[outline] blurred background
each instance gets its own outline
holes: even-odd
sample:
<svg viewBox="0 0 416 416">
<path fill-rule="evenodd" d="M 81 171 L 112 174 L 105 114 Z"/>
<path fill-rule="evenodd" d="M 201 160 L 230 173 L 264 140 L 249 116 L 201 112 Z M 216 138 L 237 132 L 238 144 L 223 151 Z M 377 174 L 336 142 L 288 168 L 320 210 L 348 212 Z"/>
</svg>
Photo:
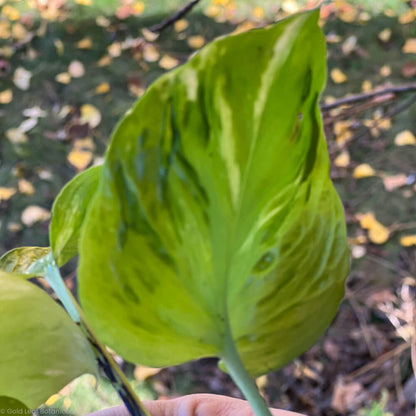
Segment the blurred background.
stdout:
<svg viewBox="0 0 416 416">
<path fill-rule="evenodd" d="M 358 415 L 367 416 L 414 416 L 416 392 L 415 296 L 416 288 L 416 2 L 401 0 L 334 1 L 324 3 L 321 9 L 321 24 L 328 43 L 328 83 L 322 99 L 324 121 L 332 164 L 331 175 L 344 203 L 352 258 L 352 270 L 348 280 L 345 299 L 333 324 L 317 345 L 281 370 L 257 379 L 259 387 L 271 406 L 303 412 L 311 416 Z M 53 201 L 62 186 L 76 174 L 93 165 L 100 164 L 112 130 L 121 116 L 144 92 L 147 86 L 162 74 L 186 61 L 190 55 L 218 36 L 262 26 L 307 7 L 317 6 L 317 1 L 285 0 L 201 0 L 193 10 L 158 33 L 150 29 L 186 5 L 184 0 L 139 1 L 133 0 L 0 0 L 0 255 L 12 248 L 26 245 L 47 246 L 50 212 Z M 123 362 L 117 358 L 143 399 L 169 397 L 198 392 L 208 392 L 242 397 L 228 376 L 219 370 L 215 358 L 166 369 L 152 369 Z M 92 376 L 83 376 L 49 399 L 39 414 L 52 407 L 68 414 L 82 415 L 120 402 L 105 378 L 96 383 Z M 62 269 L 68 286 L 76 290 L 75 261 Z M 337 101 L 352 94 L 367 94 L 349 106 Z M 385 91 L 373 97 L 371 91 Z"/>
</svg>

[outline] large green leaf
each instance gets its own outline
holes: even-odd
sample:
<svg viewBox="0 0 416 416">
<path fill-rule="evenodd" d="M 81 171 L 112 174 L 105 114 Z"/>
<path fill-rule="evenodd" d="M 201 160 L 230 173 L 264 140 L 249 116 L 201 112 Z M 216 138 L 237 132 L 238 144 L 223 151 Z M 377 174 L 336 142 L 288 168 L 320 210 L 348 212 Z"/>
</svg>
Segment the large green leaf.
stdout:
<svg viewBox="0 0 416 416">
<path fill-rule="evenodd" d="M 97 187 L 99 175 L 101 171 L 101 166 L 90 168 L 78 175 L 67 184 L 62 190 L 55 201 L 52 210 L 52 218 L 50 228 L 50 242 L 56 263 L 60 266 L 64 264 L 73 257 L 78 254 L 78 243 L 80 231 L 86 212 L 89 203 Z"/>
<path fill-rule="evenodd" d="M 80 239 L 80 297 L 88 318 L 104 341 L 127 359 L 152 366 L 166 366 L 205 356 L 218 356 L 227 361 L 227 352 L 235 346 L 250 374 L 262 374 L 283 365 L 314 343 L 333 318 L 342 297 L 349 261 L 342 205 L 329 178 L 329 164 L 318 101 L 326 78 L 324 38 L 317 24 L 319 11 L 296 15 L 270 27 L 218 40 L 207 46 L 186 64 L 155 82 L 130 113 L 121 121 L 112 138 L 97 190 L 89 208 Z"/>
<path fill-rule="evenodd" d="M 0 396 L 6 396 L 19 400 L 32 409 L 44 402 L 48 397 L 57 392 L 73 379 L 84 373 L 96 373 L 96 367 L 93 353 L 86 339 L 78 328 L 71 320 L 64 310 L 58 305 L 44 292 L 40 288 L 16 275 L 0 271 L 0 331 L 1 335 L 0 350 Z"/>
</svg>

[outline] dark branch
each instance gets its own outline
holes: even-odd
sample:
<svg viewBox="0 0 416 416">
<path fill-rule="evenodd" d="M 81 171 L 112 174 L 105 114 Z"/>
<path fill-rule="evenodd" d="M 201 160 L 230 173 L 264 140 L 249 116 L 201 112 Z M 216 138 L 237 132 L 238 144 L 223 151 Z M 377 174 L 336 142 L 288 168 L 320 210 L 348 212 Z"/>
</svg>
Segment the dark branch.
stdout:
<svg viewBox="0 0 416 416">
<path fill-rule="evenodd" d="M 159 24 L 153 26 L 149 28 L 151 32 L 160 33 L 168 27 L 180 19 L 184 16 L 191 11 L 194 6 L 199 3 L 200 0 L 193 0 L 187 4 L 181 9 L 176 12 L 167 18 Z"/>
<path fill-rule="evenodd" d="M 389 87 L 387 88 L 360 94 L 354 95 L 337 100 L 331 103 L 321 105 L 321 111 L 327 111 L 336 108 L 343 105 L 353 104 L 357 102 L 368 100 L 375 97 L 383 95 L 392 94 L 401 94 L 411 92 L 416 92 L 416 84 L 410 84 L 401 86 L 393 87 Z"/>
</svg>

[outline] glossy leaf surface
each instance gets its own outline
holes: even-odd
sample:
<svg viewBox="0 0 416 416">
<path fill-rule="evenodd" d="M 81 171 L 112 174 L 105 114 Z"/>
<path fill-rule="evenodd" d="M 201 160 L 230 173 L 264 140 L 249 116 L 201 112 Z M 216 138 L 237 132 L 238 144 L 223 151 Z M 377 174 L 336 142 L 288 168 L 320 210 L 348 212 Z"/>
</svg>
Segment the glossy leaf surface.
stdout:
<svg viewBox="0 0 416 416">
<path fill-rule="evenodd" d="M 0 271 L 17 274 L 21 277 L 29 278 L 34 277 L 42 277 L 45 272 L 46 263 L 49 259 L 51 254 L 51 247 L 20 247 L 11 250 L 4 254 L 0 259 Z"/>
<path fill-rule="evenodd" d="M 65 311 L 38 287 L 14 274 L 0 272 L 0 331 L 1 335 L 0 350 L 0 396 L 6 396 L 18 400 L 32 409 L 44 402 L 48 397 L 57 392 L 73 379 L 84 373 L 95 373 L 96 369 L 94 357 L 91 348 L 79 329 L 71 320 Z"/>
<path fill-rule="evenodd" d="M 218 40 L 204 48 L 186 64 L 157 80 L 119 125 L 112 138 L 96 193 L 91 203 L 80 239 L 80 297 L 88 318 L 104 341 L 128 360 L 152 366 L 167 366 L 206 356 L 225 357 L 230 343 L 234 343 L 244 364 L 252 375 L 262 374 L 285 364 L 314 343 L 334 317 L 342 296 L 349 263 L 342 206 L 329 178 L 329 165 L 318 102 L 326 77 L 324 38 L 317 24 L 318 10 L 296 15 L 270 27 Z"/>
<path fill-rule="evenodd" d="M 99 175 L 101 168 L 100 166 L 90 168 L 78 175 L 65 186 L 55 200 L 52 210 L 52 218 L 50 228 L 50 242 L 56 263 L 60 266 L 64 264 L 78 254 L 78 244 L 80 231 L 86 212 L 89 203 L 97 187 Z"/>
</svg>

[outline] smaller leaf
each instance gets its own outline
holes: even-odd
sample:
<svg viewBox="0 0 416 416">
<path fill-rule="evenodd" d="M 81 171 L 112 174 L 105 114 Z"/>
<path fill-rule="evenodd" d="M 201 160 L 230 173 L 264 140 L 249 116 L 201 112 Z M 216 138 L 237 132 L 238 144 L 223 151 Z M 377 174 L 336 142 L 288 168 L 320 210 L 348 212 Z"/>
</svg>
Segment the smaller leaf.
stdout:
<svg viewBox="0 0 416 416">
<path fill-rule="evenodd" d="M 162 68 L 167 70 L 172 69 L 179 65 L 179 61 L 175 58 L 167 54 L 165 54 L 161 59 L 159 62 L 159 66 Z"/>
<path fill-rule="evenodd" d="M 412 8 L 411 8 L 399 16 L 399 22 L 402 24 L 408 24 L 412 22 L 416 19 L 416 10 Z"/>
<path fill-rule="evenodd" d="M 398 174 L 400 175 L 388 176 L 384 177 L 383 179 L 383 183 L 387 191 L 392 191 L 397 188 L 407 184 L 408 182 L 408 178 L 407 176 L 403 174 Z"/>
<path fill-rule="evenodd" d="M 392 30 L 389 28 L 387 28 L 383 30 L 378 34 L 378 38 L 381 39 L 379 40 L 385 43 L 389 41 L 391 37 L 392 33 Z"/>
<path fill-rule="evenodd" d="M 348 152 L 349 151 L 343 151 L 335 158 L 334 162 L 335 166 L 343 168 L 348 167 L 348 166 L 350 163 L 350 156 Z"/>
<path fill-rule="evenodd" d="M 416 246 L 416 235 L 409 235 L 401 237 L 400 242 L 400 244 L 404 247 Z"/>
<path fill-rule="evenodd" d="M 49 247 L 18 247 L 20 248 L 13 249 L 4 254 L 0 259 L 0 270 L 5 272 L 18 274 L 22 277 L 28 278 L 35 277 L 40 277 L 44 275 L 46 263 L 50 258 L 51 248 Z"/>
<path fill-rule="evenodd" d="M 355 168 L 353 173 L 353 177 L 357 179 L 365 178 L 375 176 L 376 172 L 370 165 L 366 164 L 360 164 Z"/>
<path fill-rule="evenodd" d="M 9 200 L 16 192 L 16 190 L 15 188 L 7 187 L 0 187 L 0 202 Z"/>
<path fill-rule="evenodd" d="M 80 110 L 81 112 L 80 123 L 84 124 L 87 123 L 91 128 L 95 128 L 96 127 L 100 124 L 101 120 L 101 114 L 99 110 L 97 108 L 90 104 L 86 104 L 82 105 Z"/>
<path fill-rule="evenodd" d="M 174 30 L 177 32 L 181 32 L 188 28 L 189 24 L 187 20 L 185 19 L 179 19 L 181 20 L 177 20 L 174 24 Z"/>
<path fill-rule="evenodd" d="M 404 130 L 396 135 L 395 140 L 395 144 L 398 146 L 412 145 L 416 145 L 416 139 L 414 135 L 411 131 L 407 130 Z"/>
<path fill-rule="evenodd" d="M 331 78 L 334 83 L 338 84 L 346 82 L 348 79 L 345 73 L 343 73 L 339 68 L 335 68 L 331 70 L 330 75 Z"/>
<path fill-rule="evenodd" d="M 410 38 L 409 40 L 408 38 L 402 48 L 402 52 L 405 53 L 409 53 L 416 54 L 416 38 Z"/>
<path fill-rule="evenodd" d="M 18 182 L 18 189 L 21 194 L 28 195 L 32 195 L 35 193 L 35 189 L 32 183 L 31 183 L 25 179 L 20 179 Z"/>
<path fill-rule="evenodd" d="M 197 36 L 192 36 L 188 38 L 187 42 L 189 46 L 193 49 L 198 49 L 205 45 L 205 39 L 204 37 L 200 35 L 195 35 Z"/>
<path fill-rule="evenodd" d="M 376 244 L 384 244 L 388 240 L 390 235 L 390 231 L 383 225 L 377 221 L 373 213 L 369 212 L 369 213 L 359 215 L 360 226 L 364 229 L 367 229 L 369 232 L 368 236 L 369 236 L 370 241 Z"/>
<path fill-rule="evenodd" d="M 36 224 L 34 223 L 47 221 L 50 217 L 50 212 L 47 210 L 39 206 L 33 206 L 35 205 L 31 206 L 28 206 L 23 212 L 21 217 L 21 221 L 27 226 L 30 227 Z"/>
<path fill-rule="evenodd" d="M 55 80 L 60 83 L 63 84 L 69 84 L 71 80 L 71 76 L 68 72 L 64 72 L 56 75 Z"/>
<path fill-rule="evenodd" d="M 6 104 L 10 103 L 13 99 L 13 92 L 11 89 L 7 89 L 1 92 L 0 93 L 0 104 Z"/>
<path fill-rule="evenodd" d="M 108 82 L 104 82 L 100 84 L 94 89 L 95 94 L 99 94 L 99 95 L 108 93 L 110 90 L 110 86 Z"/>
<path fill-rule="evenodd" d="M 80 49 L 92 49 L 93 43 L 90 37 L 85 37 L 77 43 L 77 48 Z"/>
<path fill-rule="evenodd" d="M 13 80 L 14 83 L 16 87 L 24 91 L 28 90 L 30 86 L 31 77 L 32 75 L 30 71 L 28 71 L 22 67 L 18 67 L 14 73 Z"/>
<path fill-rule="evenodd" d="M 71 62 L 68 68 L 68 73 L 74 78 L 79 78 L 85 75 L 85 69 L 83 63 L 77 60 L 75 60 Z"/>
<path fill-rule="evenodd" d="M 380 73 L 381 76 L 386 77 L 390 76 L 391 74 L 391 67 L 388 65 L 383 65 L 380 69 L 379 73 Z"/>
<path fill-rule="evenodd" d="M 152 44 L 145 44 L 143 51 L 143 59 L 147 62 L 155 62 L 159 59 L 160 55 L 160 54 L 157 48 Z"/>
</svg>

